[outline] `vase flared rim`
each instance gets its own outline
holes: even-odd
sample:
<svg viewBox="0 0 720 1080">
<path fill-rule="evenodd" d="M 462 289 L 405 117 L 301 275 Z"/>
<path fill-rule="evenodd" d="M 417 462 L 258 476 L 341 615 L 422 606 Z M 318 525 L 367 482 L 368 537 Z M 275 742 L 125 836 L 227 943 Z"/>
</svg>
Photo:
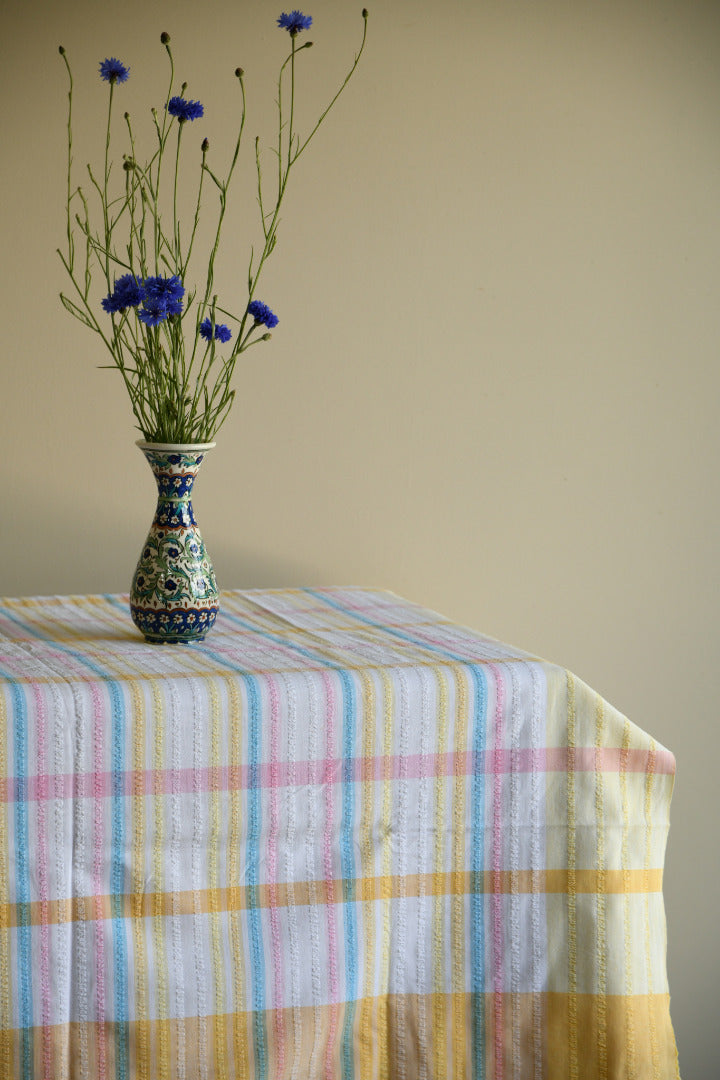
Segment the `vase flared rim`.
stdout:
<svg viewBox="0 0 720 1080">
<path fill-rule="evenodd" d="M 163 443 L 151 442 L 141 439 L 136 441 L 136 445 L 142 450 L 165 451 L 175 453 L 186 453 L 203 452 L 211 449 L 216 446 L 216 442 L 198 443 Z"/>
</svg>

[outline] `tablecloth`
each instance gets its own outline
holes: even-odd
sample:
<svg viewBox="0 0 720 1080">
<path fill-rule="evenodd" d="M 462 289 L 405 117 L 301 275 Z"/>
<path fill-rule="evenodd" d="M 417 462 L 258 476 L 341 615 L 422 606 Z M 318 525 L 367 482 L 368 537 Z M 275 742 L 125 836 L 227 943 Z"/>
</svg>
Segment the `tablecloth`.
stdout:
<svg viewBox="0 0 720 1080">
<path fill-rule="evenodd" d="M 200 646 L 146 645 L 129 621 L 126 596 L 48 597 L 0 601 L 0 1077 L 51 1080 L 275 1080 L 519 1078 L 677 1078 L 677 1055 L 669 1011 L 662 879 L 675 758 L 572 674 L 382 590 L 357 588 L 226 591 L 215 629 Z"/>
</svg>

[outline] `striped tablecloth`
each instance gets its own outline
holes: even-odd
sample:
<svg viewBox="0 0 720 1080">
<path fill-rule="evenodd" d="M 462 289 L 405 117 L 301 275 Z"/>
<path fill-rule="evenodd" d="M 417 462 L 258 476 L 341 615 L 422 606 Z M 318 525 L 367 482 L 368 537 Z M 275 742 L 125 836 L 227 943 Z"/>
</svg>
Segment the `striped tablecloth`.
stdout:
<svg viewBox="0 0 720 1080">
<path fill-rule="evenodd" d="M 0 601 L 0 1079 L 158 1080 L 505 1078 L 514 1080 L 678 1077 L 677 1056 L 669 1013 L 662 875 L 675 764 L 674 757 L 571 674 L 377 589 L 325 588 L 224 593 L 217 626 L 201 646 L 147 646 L 130 623 L 125 596 L 39 598 Z"/>
</svg>

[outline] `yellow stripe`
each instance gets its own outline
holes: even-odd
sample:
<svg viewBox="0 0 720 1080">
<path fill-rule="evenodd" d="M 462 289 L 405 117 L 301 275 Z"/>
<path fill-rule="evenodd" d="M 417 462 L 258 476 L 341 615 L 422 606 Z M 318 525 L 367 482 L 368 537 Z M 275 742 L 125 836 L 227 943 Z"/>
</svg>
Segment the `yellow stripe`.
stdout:
<svg viewBox="0 0 720 1080">
<path fill-rule="evenodd" d="M 446 1030 L 446 1002 L 442 994 L 444 983 L 444 974 L 443 970 L 445 954 L 443 938 L 444 916 L 444 898 L 436 894 L 433 910 L 433 988 L 435 992 L 433 1005 L 434 1035 L 434 1076 L 439 1080 L 447 1078 L 447 1060 L 446 1039 L 441 1037 Z M 437 777 L 435 781 L 435 839 L 434 862 L 437 873 L 445 863 L 444 848 L 446 834 L 445 811 L 445 778 Z M 446 683 L 447 673 L 440 668 L 436 668 L 439 701 L 437 745 L 439 754 L 444 754 L 447 748 L 448 734 L 448 691 Z"/>
<path fill-rule="evenodd" d="M 124 917 L 132 917 L 135 964 L 135 994 L 138 1030 L 136 1052 L 138 1080 L 148 1079 L 153 1060 L 148 1020 L 148 969 L 144 927 L 141 921 L 144 906 L 141 891 L 145 877 L 144 856 L 146 841 L 145 796 L 137 792 L 133 799 L 131 869 L 132 895 L 121 898 L 125 909 Z M 155 767 L 162 770 L 162 739 L 164 712 L 157 679 L 140 670 L 138 659 L 131 654 L 123 654 L 124 667 L 119 667 L 113 654 L 109 651 L 101 657 L 102 665 L 109 674 L 129 688 L 132 700 L 133 729 L 132 733 L 133 759 L 136 776 L 140 776 L 145 764 L 146 715 L 140 681 L 149 683 L 153 698 L 153 716 L 155 736 L 155 750 L 160 752 Z M 160 935 L 160 941 L 155 941 L 154 952 L 156 956 L 158 1011 L 167 1016 L 166 964 L 162 947 L 162 919 L 156 919 L 156 930 Z M 122 622 L 117 612 L 101 597 L 75 597 L 78 607 L 92 610 L 93 614 L 115 631 Z M 67 623 L 49 616 L 54 608 L 42 601 L 37 608 L 43 616 L 39 623 L 45 633 L 49 627 L 56 627 L 53 641 L 65 639 L 75 647 L 83 641 L 80 630 L 63 635 L 68 629 Z M 156 832 L 153 870 L 155 883 L 162 888 L 162 797 L 155 813 Z M 70 911 L 81 921 L 92 910 L 95 898 L 72 898 Z M 156 1069 L 157 1080 L 167 1080 L 167 1050 L 161 1046 Z M 110 897 L 100 899 L 99 907 L 111 914 Z M 135 637 L 128 625 L 128 637 Z M 92 681 L 93 676 L 89 673 L 85 681 Z"/>
<path fill-rule="evenodd" d="M 148 1013 L 148 972 L 145 942 L 145 927 L 142 920 L 142 894 L 145 877 L 145 841 L 146 821 L 145 798 L 135 798 L 133 802 L 132 827 L 131 882 L 133 894 L 132 910 L 135 978 L 135 1012 L 138 1022 L 138 1031 L 136 1055 L 136 1067 L 138 1080 L 149 1080 L 151 1057 L 149 1044 Z M 140 778 L 145 764 L 146 719 L 143 696 L 137 684 L 132 682 L 129 687 L 132 700 L 132 758 L 136 778 Z"/>
<path fill-rule="evenodd" d="M 577 960 L 576 853 L 575 833 L 576 827 L 576 806 L 575 773 L 571 767 L 567 775 L 567 805 L 568 827 L 567 853 L 568 863 L 568 974 L 569 1074 L 572 1080 L 577 1080 L 578 1076 Z M 573 766 L 572 753 L 576 745 L 576 710 L 574 677 L 568 672 L 567 679 L 567 713 L 568 747 L 571 752 L 571 762 Z"/>
<path fill-rule="evenodd" d="M 608 1080 L 607 1045 L 607 1005 L 606 1001 L 607 981 L 607 940 L 605 886 L 605 870 L 604 777 L 601 769 L 596 769 L 595 777 L 596 781 L 595 803 L 597 827 L 597 867 L 598 879 L 597 912 L 597 967 L 598 995 L 596 999 L 597 1021 L 597 1039 L 600 1080 Z M 596 700 L 595 729 L 595 742 L 596 750 L 600 750 L 603 744 L 604 722 L 604 701 L 597 695 Z"/>
<path fill-rule="evenodd" d="M 218 1080 L 227 1080 L 227 1037 L 225 1013 L 225 969 L 219 911 L 215 896 L 211 908 L 211 946 L 213 957 L 213 972 L 215 988 L 215 1008 L 216 1012 L 214 1040 L 217 1062 L 216 1073 Z M 208 876 L 211 892 L 217 893 L 219 882 L 218 850 L 221 826 L 220 815 L 220 795 L 215 786 L 210 794 L 210 830 L 208 858 Z M 206 680 L 211 702 L 211 765 L 214 771 L 211 775 L 216 776 L 220 761 L 220 728 L 222 712 L 217 688 L 213 680 Z"/>
<path fill-rule="evenodd" d="M 145 905 L 143 896 L 122 897 L 125 918 L 128 908 L 134 923 L 133 934 L 137 960 L 136 985 L 139 997 L 137 1066 L 141 1078 L 151 1080 L 169 1080 L 169 1049 L 162 1027 L 159 1031 L 161 1042 L 157 1054 L 153 1052 L 148 1010 L 149 979 L 145 940 L 145 928 L 139 920 L 152 917 L 153 951 L 153 966 L 156 972 L 156 998 L 155 1007 L 161 1018 L 168 1017 L 167 963 L 164 939 L 163 905 L 159 898 L 163 891 L 164 873 L 164 795 L 158 793 L 153 797 L 154 821 L 154 839 L 152 857 L 152 871 L 157 890 L 152 896 L 151 906 Z M 145 767 L 145 746 L 147 719 L 139 681 L 134 677 L 140 672 L 139 659 L 131 654 L 124 657 L 132 676 L 132 680 L 114 664 L 112 655 L 103 656 L 103 665 L 109 673 L 129 687 L 132 697 L 134 718 L 141 717 L 143 721 L 134 726 L 133 757 L 137 777 Z M 134 880 L 141 893 L 145 875 L 144 855 L 148 843 L 144 791 L 133 794 L 132 804 Z M 143 680 L 148 683 L 152 698 L 153 764 L 159 776 L 164 767 L 163 744 L 165 713 L 159 682 L 155 676 Z M 88 598 L 98 617 L 114 615 L 99 598 Z M 105 621 L 115 627 L 117 622 L 108 617 Z M 107 901 L 102 897 L 103 908 Z"/>
<path fill-rule="evenodd" d="M 88 645 L 92 647 L 95 658 L 104 665 L 112 651 L 106 647 L 98 650 L 98 638 L 83 627 L 68 624 L 66 609 L 58 615 L 49 614 L 69 602 L 79 609 L 91 609 L 94 616 L 111 628 L 114 638 L 137 644 L 141 644 L 141 637 L 126 617 L 103 597 L 103 596 L 44 597 L 40 603 L 29 600 L 12 603 L 3 598 L 4 605 L 38 633 L 52 639 L 48 644 L 65 644 L 79 648 Z M 240 597 L 232 591 L 221 592 L 221 605 L 258 625 L 263 630 L 281 634 L 287 641 L 306 646 L 308 630 L 291 625 L 282 619 L 253 607 L 251 598 Z M 197 675 L 202 678 L 209 677 L 226 678 L 228 673 L 225 665 L 212 666 L 212 661 L 205 655 L 183 650 L 168 659 L 177 659 L 177 667 L 163 666 L 162 677 Z M 386 664 L 364 659 L 360 661 L 349 652 L 324 643 L 323 656 L 326 661 L 341 662 L 344 669 L 360 672 L 381 672 Z M 405 650 L 408 659 L 425 665 L 430 662 L 428 648 L 407 643 Z M 34 674 L 14 679 L 19 683 L 62 683 L 62 677 L 56 674 L 45 676 Z M 500 665 L 526 660 L 526 656 L 505 655 L 493 657 L 491 662 Z M 253 669 L 257 673 L 282 673 L 286 667 L 279 657 L 275 666 Z M 136 671 L 132 676 L 142 683 L 158 677 L 159 673 Z M 363 630 L 370 642 L 382 639 L 382 630 L 375 631 L 368 627 Z M 357 633 L 357 621 L 350 619 L 334 629 L 350 629 Z M 431 626 L 449 625 L 448 620 L 436 616 Z M 122 653 L 123 662 L 130 666 L 130 654 Z M 478 663 L 487 663 L 491 660 L 480 659 Z M 280 594 L 289 590 L 275 590 Z"/>
<path fill-rule="evenodd" d="M 656 743 L 652 739 L 650 749 L 648 767 L 645 784 L 645 799 L 644 808 L 646 825 L 645 840 L 645 857 L 644 864 L 645 872 L 649 871 L 650 866 L 652 835 L 652 795 L 656 754 Z M 653 981 L 653 971 L 651 947 L 650 914 L 649 896 L 646 895 L 645 908 L 645 945 L 648 991 L 652 991 Z M 652 1067 L 653 1065 L 653 1080 L 659 1080 L 660 1076 L 657 1048 L 657 1035 L 654 1016 L 651 1010 L 649 1021 Z"/>
<path fill-rule="evenodd" d="M 391 875 L 392 859 L 392 838 L 391 821 L 393 785 L 389 769 L 393 748 L 393 732 L 394 698 L 393 683 L 386 671 L 381 671 L 383 689 L 384 711 L 384 749 L 386 773 L 383 786 L 382 829 L 382 859 L 383 875 L 381 887 L 382 913 L 383 921 L 381 951 L 381 987 L 388 987 L 390 978 L 391 894 L 388 884 Z M 378 1011 L 378 1038 L 379 1076 L 380 1080 L 391 1080 L 391 1059 L 388 1049 L 388 998 L 384 997 Z"/>
<path fill-rule="evenodd" d="M 158 891 L 154 894 L 151 906 L 151 927 L 157 984 L 157 1012 L 161 1020 L 168 1017 L 167 955 L 164 928 L 164 905 L 161 898 L 164 884 L 164 866 L 165 832 L 164 813 L 167 801 L 164 795 L 158 791 L 153 797 L 154 839 L 152 854 L 153 877 Z M 154 679 L 151 684 L 153 707 L 153 765 L 156 770 L 164 768 L 165 763 L 163 738 L 165 722 L 164 704 L 158 681 Z M 168 1080 L 170 1068 L 170 1050 L 166 1028 L 161 1024 L 158 1030 L 157 1067 L 158 1080 Z M 172 913 L 172 902 L 168 914 Z"/>
<path fill-rule="evenodd" d="M 607 1001 L 609 1030 L 613 1035 L 610 1060 L 613 1075 L 625 1077 L 625 1047 L 622 1040 L 628 1009 L 638 1009 L 653 1022 L 658 1033 L 658 1053 L 662 1076 L 675 1076 L 676 1049 L 669 1013 L 668 994 L 642 995 L 629 999 L 621 995 L 609 995 Z M 546 1028 L 546 1076 L 566 1077 L 568 1073 L 568 998 L 560 993 L 543 994 Z M 579 1023 L 579 1048 L 583 1065 L 583 1080 L 601 1080 L 593 1022 L 595 1006 L 594 995 L 579 994 L 576 1001 Z M 83 1036 L 88 1045 L 90 1068 L 94 1065 L 101 1035 L 95 1022 L 82 1026 L 75 1023 L 53 1026 L 50 1030 L 56 1060 L 68 1044 L 75 1049 Z M 183 1021 L 187 1031 L 186 1075 L 195 1079 L 206 1070 L 212 1075 L 212 1051 L 208 1047 L 208 1062 L 200 1058 L 199 1017 L 190 1017 Z M 315 1010 L 311 1005 L 297 1009 L 302 1034 L 298 1077 L 307 1078 L 315 1024 Z M 519 994 L 517 1004 L 521 1021 L 520 1066 L 531 1060 L 532 1016 L 532 994 Z M 151 1035 L 156 1041 L 165 1040 L 173 1047 L 172 1076 L 180 1075 L 177 1048 L 178 1021 L 170 1019 L 148 1021 Z M 0 1060 L 18 1060 L 22 1034 L 17 1030 L 0 1030 Z M 417 1017 L 426 1003 L 435 1006 L 434 999 L 407 995 L 402 998 L 402 1008 L 409 1018 L 408 1031 L 417 1031 Z M 390 1022 L 390 1054 L 397 1058 L 396 1021 L 400 1000 L 393 996 L 388 1003 Z M 416 1040 L 410 1038 L 406 1046 L 409 1077 L 419 1076 Z M 638 1050 L 641 1060 L 650 1062 L 649 1025 L 638 1033 Z M 116 1071 L 114 1034 L 111 1024 L 108 1039 L 108 1076 L 113 1077 Z M 317 1009 L 323 1034 L 329 1031 L 332 1004 Z M 32 1030 L 37 1061 L 41 1060 L 43 1029 L 39 1027 Z M 505 1028 L 509 1026 L 513 1003 L 508 993 L 504 996 Z M 254 1014 L 244 1012 L 238 1018 L 249 1037 Z M 131 1048 L 137 1041 L 137 1023 L 131 1020 L 127 1025 Z M 463 995 L 458 1005 L 467 1009 L 469 1033 L 472 995 Z M 492 1046 L 494 1011 L 490 1005 L 487 1010 L 489 1026 L 488 1047 Z M 247 1080 L 255 1076 L 254 1066 L 236 1076 Z M 356 1061 L 360 1069 L 367 1071 L 367 1062 L 359 1054 Z M 455 1006 L 443 996 L 441 1010 Z M 269 1031 L 274 1013 L 268 1012 L 266 1016 Z M 489 1058 L 487 1076 L 492 1076 L 492 1062 Z M 290 1008 L 285 1011 L 289 1022 Z"/>
<path fill-rule="evenodd" d="M 145 876 L 144 855 L 147 842 L 146 831 L 145 794 L 133 793 L 131 875 L 135 887 L 132 895 L 122 897 L 123 917 L 133 919 L 133 937 L 135 954 L 138 1027 L 137 1068 L 140 1080 L 144 1080 L 153 1066 L 153 1057 L 147 1008 L 149 990 L 145 930 L 140 919 L 150 915 L 141 892 Z M 155 841 L 153 855 L 153 878 L 159 890 L 152 895 L 154 910 L 154 966 L 157 972 L 157 1010 L 162 1017 L 168 1014 L 167 991 L 167 964 L 164 951 L 162 909 L 163 860 L 164 796 L 155 796 Z M 136 776 L 140 776 L 145 764 L 146 713 L 139 679 L 135 677 L 140 675 L 139 658 L 130 653 L 123 656 L 127 668 L 119 669 L 112 653 L 102 656 L 102 665 L 109 674 L 129 687 L 132 698 L 133 728 L 133 757 Z M 90 912 L 104 911 L 104 919 L 112 915 L 110 898 L 79 898 L 58 902 L 58 921 L 67 921 L 67 915 L 71 913 L 75 922 L 85 920 Z M 152 694 L 155 766 L 160 771 L 163 767 L 162 744 L 165 714 L 157 678 L 143 674 Z M 119 618 L 101 597 L 80 598 L 80 606 L 88 608 L 111 628 L 117 629 Z M 168 1080 L 169 1047 L 161 1044 L 152 1080 Z M 47 618 L 43 621 L 58 626 L 66 625 Z M 133 678 L 128 679 L 128 668 Z M 60 916 L 64 907 L 65 917 Z"/>
<path fill-rule="evenodd" d="M 239 908 L 232 909 L 224 908 L 229 911 L 232 980 L 235 1011 L 232 1018 L 232 1036 L 236 1076 L 250 1076 L 247 1027 L 239 1015 L 246 1009 L 241 917 Z M 242 760 L 242 715 L 241 702 L 236 679 L 228 674 L 225 678 L 228 695 L 230 735 L 230 764 L 236 767 Z M 237 789 L 230 791 L 230 821 L 228 863 L 229 880 L 234 883 L 240 881 L 240 869 L 239 860 L 241 833 L 241 792 Z"/>
<path fill-rule="evenodd" d="M 626 993 L 629 1003 L 625 1018 L 626 1030 L 626 1040 L 627 1080 L 636 1080 L 635 1055 L 635 1020 L 631 997 L 633 987 L 632 970 L 632 954 L 633 956 L 629 898 L 625 888 L 626 898 L 624 904 L 624 962 Z M 620 780 L 621 785 L 623 820 L 623 829 L 621 859 L 621 865 L 625 876 L 629 875 L 629 808 L 626 765 L 630 742 L 630 721 L 625 719 L 622 744 Z"/>
<path fill-rule="evenodd" d="M 604 1070 L 612 1076 L 628 1080 L 628 1043 L 623 1037 L 633 1025 L 628 1021 L 637 1013 L 648 1021 L 639 1026 L 633 1036 L 632 1059 L 640 1064 L 642 1078 L 648 1079 L 651 1057 L 650 1025 L 654 1025 L 659 1034 L 658 1054 L 661 1065 L 660 1075 L 666 1077 L 675 1076 L 676 1047 L 670 1017 L 668 995 L 607 995 L 605 1000 L 609 1036 L 607 1068 L 600 1058 L 597 1045 L 597 1030 L 594 1023 L 597 1005 L 594 994 L 578 994 L 573 997 L 578 1020 L 578 1052 L 582 1067 L 582 1080 L 602 1080 Z M 558 993 L 543 994 L 544 1002 L 546 1076 L 565 1077 L 569 1074 L 570 1057 L 569 1053 L 568 996 Z"/>
<path fill-rule="evenodd" d="M 376 1073 L 375 1055 L 376 1043 L 374 1036 L 375 1023 L 372 1015 L 377 1002 L 372 995 L 372 980 L 375 967 L 375 932 L 373 903 L 368 899 L 364 906 L 365 956 L 364 960 L 365 980 L 365 999 L 358 1010 L 359 1028 L 357 1035 L 361 1056 L 360 1076 L 374 1077 Z M 366 877 L 373 876 L 373 857 L 374 845 L 372 833 L 373 819 L 373 798 L 375 783 L 368 781 L 362 781 L 362 805 L 360 829 L 361 865 Z M 363 721 L 363 752 L 366 756 L 375 754 L 375 734 L 376 720 L 375 687 L 372 679 L 367 671 L 360 670 L 358 674 L 362 682 L 364 710 Z"/>
<path fill-rule="evenodd" d="M 128 893 L 121 897 L 121 917 L 128 919 L 166 917 L 173 915 L 207 914 L 215 911 L 237 913 L 247 909 L 247 888 L 242 886 L 200 890 L 196 895 L 193 891 Z M 470 894 L 474 876 L 468 871 L 444 871 L 435 873 L 372 877 L 354 879 L 355 896 L 360 901 L 426 896 L 460 896 Z M 603 895 L 661 893 L 663 872 L 657 868 L 646 871 L 640 868 L 627 870 L 605 870 L 601 876 L 596 869 L 579 869 L 575 871 L 576 895 L 598 893 L 602 884 Z M 565 894 L 569 893 L 567 868 L 548 871 L 501 871 L 497 883 L 491 870 L 484 871 L 481 890 L 486 894 L 532 893 Z M 277 882 L 277 907 L 328 903 L 331 890 L 338 904 L 344 882 L 339 878 L 329 888 L 324 880 L 293 883 L 291 896 L 289 883 Z M 95 920 L 97 909 L 87 907 L 96 897 L 75 897 L 49 901 L 46 921 L 50 924 Z M 15 903 L 0 904 L 0 926 L 18 926 L 18 913 Z M 29 904 L 30 925 L 39 925 L 43 920 L 40 900 Z M 261 884 L 257 888 L 257 908 L 270 907 L 269 887 Z M 98 909 L 103 919 L 111 918 L 111 897 L 98 898 Z M 229 859 L 237 859 L 237 853 L 231 849 Z"/>
</svg>

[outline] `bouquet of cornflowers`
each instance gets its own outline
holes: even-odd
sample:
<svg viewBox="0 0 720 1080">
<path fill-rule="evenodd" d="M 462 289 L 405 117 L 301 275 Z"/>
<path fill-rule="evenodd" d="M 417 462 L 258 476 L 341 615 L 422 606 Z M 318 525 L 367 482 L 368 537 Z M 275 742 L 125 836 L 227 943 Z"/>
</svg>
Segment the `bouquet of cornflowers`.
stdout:
<svg viewBox="0 0 720 1080">
<path fill-rule="evenodd" d="M 160 35 L 171 67 L 163 111 L 151 110 L 154 138 L 151 156 L 140 158 L 130 115 L 126 111 L 127 148 L 123 156 L 121 185 L 113 175 L 110 154 L 112 114 L 116 87 L 128 80 L 129 68 L 113 57 L 101 62 L 99 76 L 110 85 L 102 172 L 87 166 L 88 191 L 72 182 L 72 127 L 73 77 L 64 47 L 59 48 L 69 77 L 67 212 L 67 248 L 58 252 L 73 286 L 71 297 L 61 292 L 61 302 L 71 314 L 101 337 L 127 387 L 139 430 L 149 443 L 202 443 L 212 440 L 231 409 L 235 393 L 231 385 L 237 357 L 252 345 L 268 339 L 279 318 L 255 295 L 264 265 L 276 245 L 280 211 L 291 171 L 355 72 L 365 45 L 368 13 L 364 8 L 362 41 L 349 72 L 307 136 L 301 137 L 295 126 L 295 72 L 297 55 L 313 43 L 298 44 L 298 34 L 309 29 L 313 19 L 296 10 L 277 18 L 278 27 L 290 33 L 291 50 L 280 66 L 277 95 L 279 119 L 276 145 L 277 173 L 270 199 L 262 172 L 260 140 L 255 140 L 257 195 L 263 242 L 258 254 L 251 249 L 247 278 L 247 300 L 239 314 L 222 306 L 214 289 L 214 272 L 230 185 L 240 151 L 246 115 L 246 99 L 243 69 L 234 70 L 240 93 L 239 129 L 228 173 L 221 179 L 209 164 L 209 140 L 202 140 L 194 215 L 188 231 L 182 231 L 178 213 L 178 185 L 184 129 L 205 114 L 203 104 L 186 96 L 187 83 L 174 93 L 174 63 L 168 33 Z M 206 179 L 214 186 L 220 203 L 203 287 L 189 286 L 188 270 L 197 234 Z M 96 298 L 93 288 L 95 276 L 102 276 L 104 299 Z M 175 160 L 169 171 L 164 160 L 170 152 Z"/>
</svg>

